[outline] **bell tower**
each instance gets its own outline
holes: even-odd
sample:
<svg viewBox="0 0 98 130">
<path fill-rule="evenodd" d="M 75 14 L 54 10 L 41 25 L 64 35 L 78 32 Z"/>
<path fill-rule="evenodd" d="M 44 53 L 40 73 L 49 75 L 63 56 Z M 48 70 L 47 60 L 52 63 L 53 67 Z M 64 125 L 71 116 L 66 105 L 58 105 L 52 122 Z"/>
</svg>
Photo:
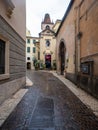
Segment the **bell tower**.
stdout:
<svg viewBox="0 0 98 130">
<path fill-rule="evenodd" d="M 50 16 L 47 12 L 44 17 L 44 19 L 41 24 L 41 29 L 43 30 L 48 29 L 52 30 L 52 28 L 54 24 L 55 23 L 51 22 Z"/>
</svg>

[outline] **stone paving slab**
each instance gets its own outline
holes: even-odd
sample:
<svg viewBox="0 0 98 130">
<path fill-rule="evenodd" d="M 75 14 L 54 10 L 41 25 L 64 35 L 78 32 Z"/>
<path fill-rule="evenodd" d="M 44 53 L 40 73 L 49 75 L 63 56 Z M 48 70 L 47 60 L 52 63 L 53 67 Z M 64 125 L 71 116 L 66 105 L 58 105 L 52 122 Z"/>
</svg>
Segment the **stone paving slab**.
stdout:
<svg viewBox="0 0 98 130">
<path fill-rule="evenodd" d="M 14 96 L 10 98 L 5 101 L 0 107 L 0 127 L 6 119 L 14 109 L 19 102 L 20 102 L 22 98 L 26 93 L 28 90 L 29 89 L 20 89 L 17 93 L 13 95 Z M 33 84 L 33 83 L 27 76 L 26 78 L 26 86 L 32 86 Z"/>
<path fill-rule="evenodd" d="M 27 76 L 26 78 L 26 86 L 32 86 L 33 84 L 33 83 Z"/>
<path fill-rule="evenodd" d="M 29 89 L 20 89 L 14 96 L 6 100 L 0 107 L 0 127 L 3 123 L 14 109 L 16 106 L 20 101 L 25 94 L 28 90 Z"/>
<path fill-rule="evenodd" d="M 87 107 L 92 109 L 94 114 L 97 116 L 98 116 L 98 100 L 93 97 L 89 94 L 84 91 L 80 88 L 79 88 L 74 84 L 70 81 L 61 75 L 59 75 L 55 72 L 53 71 L 49 71 L 60 80 L 74 93 Z"/>
</svg>

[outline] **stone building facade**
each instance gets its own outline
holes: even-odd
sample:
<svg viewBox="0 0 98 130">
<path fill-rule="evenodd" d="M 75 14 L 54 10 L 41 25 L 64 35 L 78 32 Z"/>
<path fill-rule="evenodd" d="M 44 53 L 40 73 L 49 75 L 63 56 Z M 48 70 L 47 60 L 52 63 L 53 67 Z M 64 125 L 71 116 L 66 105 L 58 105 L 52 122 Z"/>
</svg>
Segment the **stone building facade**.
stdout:
<svg viewBox="0 0 98 130">
<path fill-rule="evenodd" d="M 27 69 L 34 69 L 34 62 L 35 60 L 39 60 L 39 38 L 37 37 L 32 37 L 29 30 L 27 30 L 26 33 L 26 61 Z"/>
<path fill-rule="evenodd" d="M 63 74 L 65 75 L 66 73 L 66 77 L 72 81 L 75 82 L 75 63 L 74 59 L 75 55 L 75 31 L 74 16 L 74 7 L 72 7 L 72 8 L 70 7 L 72 6 L 73 2 L 71 2 L 63 18 L 63 20 L 62 20 L 58 30 L 56 34 L 57 50 L 57 71 L 59 74 Z M 70 8 L 72 9 L 70 10 L 70 9 Z"/>
<path fill-rule="evenodd" d="M 97 37 L 98 31 L 98 1 L 96 0 L 71 0 L 67 10 L 62 20 L 59 28 L 56 34 L 57 40 L 57 72 L 61 74 L 65 74 L 66 77 L 75 83 L 79 85 L 78 86 L 82 88 L 94 96 L 98 98 L 98 68 L 97 70 L 98 62 L 98 35 Z"/>
<path fill-rule="evenodd" d="M 26 27 L 25 29 L 26 22 L 25 3 L 25 1 L 4 0 L 3 0 L 0 0 L 0 104 L 6 99 L 16 92 L 19 89 L 23 86 L 25 85 L 25 76 L 26 72 L 25 59 L 25 44 L 26 35 L 25 37 Z M 20 12 L 21 10 L 21 14 Z"/>
<path fill-rule="evenodd" d="M 56 60 L 56 43 L 55 32 L 53 30 L 54 23 L 52 22 L 51 21 L 50 16 L 49 14 L 45 14 L 44 21 L 42 21 L 41 26 L 42 32 L 39 33 L 40 43 L 40 61 L 47 66 L 46 67 L 46 68 L 50 68 L 54 65 L 53 64 Z"/>
</svg>

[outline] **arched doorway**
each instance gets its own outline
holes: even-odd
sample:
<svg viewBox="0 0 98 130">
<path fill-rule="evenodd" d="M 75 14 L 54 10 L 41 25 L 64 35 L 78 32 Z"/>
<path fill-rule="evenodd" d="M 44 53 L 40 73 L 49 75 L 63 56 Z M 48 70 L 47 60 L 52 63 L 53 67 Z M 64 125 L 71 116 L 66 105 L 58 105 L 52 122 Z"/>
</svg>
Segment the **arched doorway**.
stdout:
<svg viewBox="0 0 98 130">
<path fill-rule="evenodd" d="M 61 75 L 64 75 L 65 65 L 65 47 L 64 42 L 61 42 L 60 45 L 60 49 L 59 47 L 60 51 L 60 67 Z"/>
</svg>

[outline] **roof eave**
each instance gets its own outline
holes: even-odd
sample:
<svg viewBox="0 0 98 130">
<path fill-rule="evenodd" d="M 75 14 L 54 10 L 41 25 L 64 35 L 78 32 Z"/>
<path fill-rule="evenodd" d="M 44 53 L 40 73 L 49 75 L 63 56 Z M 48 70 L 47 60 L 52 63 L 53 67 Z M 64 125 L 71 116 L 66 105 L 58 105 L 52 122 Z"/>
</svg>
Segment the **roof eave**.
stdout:
<svg viewBox="0 0 98 130">
<path fill-rule="evenodd" d="M 63 17 L 60 25 L 55 35 L 56 36 L 57 36 L 65 20 L 69 13 L 74 2 L 74 0 L 71 0 L 67 9 Z"/>
</svg>

